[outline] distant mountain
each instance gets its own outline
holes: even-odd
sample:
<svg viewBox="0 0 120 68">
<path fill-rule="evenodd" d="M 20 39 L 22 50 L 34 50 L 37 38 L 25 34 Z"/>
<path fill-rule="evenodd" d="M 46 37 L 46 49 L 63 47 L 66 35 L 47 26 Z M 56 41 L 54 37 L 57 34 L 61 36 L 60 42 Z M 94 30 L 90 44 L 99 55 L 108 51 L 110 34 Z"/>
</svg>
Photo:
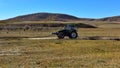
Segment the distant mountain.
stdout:
<svg viewBox="0 0 120 68">
<path fill-rule="evenodd" d="M 78 17 L 66 14 L 52 13 L 36 13 L 32 14 L 24 15 L 12 18 L 5 20 L 8 21 L 120 21 L 120 16 L 107 17 L 105 18 L 98 19 L 84 18 L 78 18 Z"/>
<path fill-rule="evenodd" d="M 7 20 L 23 21 L 61 21 L 74 20 L 79 20 L 79 18 L 77 18 L 77 17 L 65 14 L 49 13 L 34 13 L 36 14 L 32 14 L 20 16 L 13 18 Z"/>
<path fill-rule="evenodd" d="M 96 20 L 101 21 L 119 21 L 120 23 L 120 16 L 112 16 L 114 17 L 109 17 L 98 19 Z"/>
<path fill-rule="evenodd" d="M 34 13 L 36 14 L 32 14 L 24 15 L 20 16 L 8 19 L 6 20 L 11 21 L 69 21 L 80 20 L 84 20 L 82 21 L 87 20 L 94 20 L 92 19 L 84 18 L 80 18 L 70 15 L 65 14 L 53 13 Z"/>
</svg>

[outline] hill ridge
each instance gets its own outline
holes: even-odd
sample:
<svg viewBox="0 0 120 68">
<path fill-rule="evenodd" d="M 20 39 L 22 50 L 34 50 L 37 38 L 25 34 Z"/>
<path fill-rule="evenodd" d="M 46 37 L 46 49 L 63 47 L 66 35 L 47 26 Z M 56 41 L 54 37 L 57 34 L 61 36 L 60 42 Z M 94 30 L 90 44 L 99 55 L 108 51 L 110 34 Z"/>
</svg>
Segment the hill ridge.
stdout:
<svg viewBox="0 0 120 68">
<path fill-rule="evenodd" d="M 31 14 L 23 15 L 8 19 L 5 20 L 10 21 L 120 21 L 120 16 L 115 16 L 102 18 L 98 19 L 86 18 L 80 18 L 72 15 L 59 13 L 51 13 L 43 12 L 41 13 L 35 13 Z"/>
</svg>

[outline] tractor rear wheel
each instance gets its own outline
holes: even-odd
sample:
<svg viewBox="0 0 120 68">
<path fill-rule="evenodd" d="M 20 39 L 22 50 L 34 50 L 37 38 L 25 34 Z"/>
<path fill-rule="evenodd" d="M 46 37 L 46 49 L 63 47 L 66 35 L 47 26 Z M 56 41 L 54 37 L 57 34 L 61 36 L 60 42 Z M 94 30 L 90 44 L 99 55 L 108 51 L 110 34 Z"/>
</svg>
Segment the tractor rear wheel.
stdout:
<svg viewBox="0 0 120 68">
<path fill-rule="evenodd" d="M 59 39 L 62 39 L 66 36 L 61 32 L 59 33 L 57 34 L 59 35 L 57 35 Z"/>
</svg>

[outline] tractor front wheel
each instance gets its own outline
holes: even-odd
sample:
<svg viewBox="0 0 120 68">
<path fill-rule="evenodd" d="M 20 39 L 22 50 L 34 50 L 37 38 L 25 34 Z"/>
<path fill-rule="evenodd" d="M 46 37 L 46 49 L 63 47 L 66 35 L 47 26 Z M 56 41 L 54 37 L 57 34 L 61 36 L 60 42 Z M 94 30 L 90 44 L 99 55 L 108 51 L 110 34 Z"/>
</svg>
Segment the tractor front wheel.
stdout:
<svg viewBox="0 0 120 68">
<path fill-rule="evenodd" d="M 69 38 L 74 39 L 75 39 L 79 36 L 78 35 L 76 32 L 72 32 L 69 37 Z"/>
</svg>

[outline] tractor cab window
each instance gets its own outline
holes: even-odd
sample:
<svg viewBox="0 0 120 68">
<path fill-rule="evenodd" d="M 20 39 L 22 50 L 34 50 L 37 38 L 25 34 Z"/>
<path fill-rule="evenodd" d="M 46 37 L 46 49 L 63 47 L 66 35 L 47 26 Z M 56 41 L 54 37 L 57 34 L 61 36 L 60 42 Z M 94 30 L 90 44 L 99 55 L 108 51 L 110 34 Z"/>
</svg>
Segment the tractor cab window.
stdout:
<svg viewBox="0 0 120 68">
<path fill-rule="evenodd" d="M 70 30 L 75 29 L 73 30 L 77 30 L 78 29 L 74 26 L 76 25 L 67 25 L 65 28 L 65 29 Z"/>
</svg>

